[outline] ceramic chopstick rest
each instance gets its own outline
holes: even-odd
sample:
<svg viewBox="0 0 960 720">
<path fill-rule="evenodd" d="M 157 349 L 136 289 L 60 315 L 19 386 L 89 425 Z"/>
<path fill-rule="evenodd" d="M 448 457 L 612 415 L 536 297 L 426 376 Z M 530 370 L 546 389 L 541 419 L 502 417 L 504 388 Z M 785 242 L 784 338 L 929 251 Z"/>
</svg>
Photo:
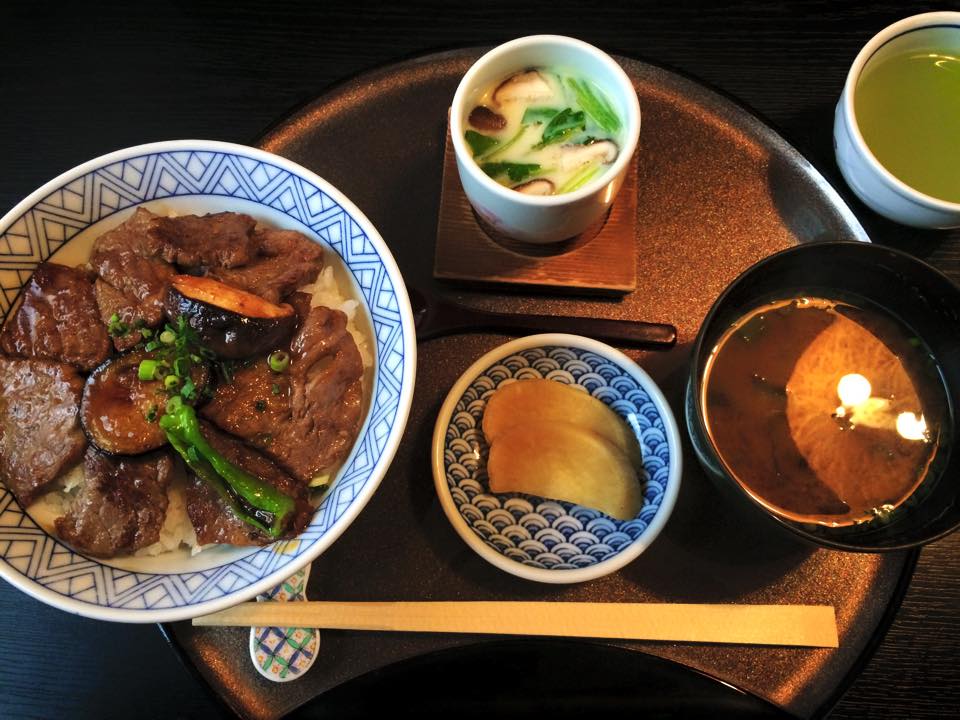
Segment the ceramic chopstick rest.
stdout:
<svg viewBox="0 0 960 720">
<path fill-rule="evenodd" d="M 319 629 L 313 628 L 271 627 L 250 627 L 249 647 L 251 659 L 258 672 L 267 679 L 277 682 L 287 682 L 303 675 L 312 665 L 318 653 L 320 641 Z M 308 564 L 283 582 L 256 598 L 258 602 L 287 602 L 306 601 L 306 590 L 310 567 Z"/>
</svg>

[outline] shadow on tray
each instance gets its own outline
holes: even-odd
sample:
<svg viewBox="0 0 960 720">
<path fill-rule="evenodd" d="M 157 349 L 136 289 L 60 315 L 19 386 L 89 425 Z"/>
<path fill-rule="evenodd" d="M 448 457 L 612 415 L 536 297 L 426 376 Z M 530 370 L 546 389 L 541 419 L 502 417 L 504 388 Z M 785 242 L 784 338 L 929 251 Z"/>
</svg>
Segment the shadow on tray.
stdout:
<svg viewBox="0 0 960 720">
<path fill-rule="evenodd" d="M 534 717 L 595 717 L 608 712 L 642 712 L 644 720 L 695 718 L 787 719 L 794 717 L 774 705 L 682 665 L 647 655 L 582 642 L 496 641 L 407 661 L 346 683 L 298 709 L 286 718 L 293 720 L 334 717 L 339 719 L 369 717 L 376 711 L 399 712 L 411 717 Z"/>
</svg>

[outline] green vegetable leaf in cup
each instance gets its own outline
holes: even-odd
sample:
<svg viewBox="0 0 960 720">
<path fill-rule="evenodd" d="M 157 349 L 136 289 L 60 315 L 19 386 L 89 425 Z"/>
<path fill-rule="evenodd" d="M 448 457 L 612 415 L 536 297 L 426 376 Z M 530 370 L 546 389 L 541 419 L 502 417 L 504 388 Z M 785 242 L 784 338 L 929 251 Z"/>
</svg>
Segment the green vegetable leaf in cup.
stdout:
<svg viewBox="0 0 960 720">
<path fill-rule="evenodd" d="M 583 111 L 574 111 L 570 108 L 565 108 L 551 119 L 544 129 L 541 141 L 536 147 L 540 148 L 555 143 L 560 142 L 574 134 L 585 130 L 585 115 Z"/>
<path fill-rule="evenodd" d="M 530 163 L 492 162 L 480 164 L 481 170 L 491 177 L 496 178 L 505 174 L 514 182 L 522 182 L 534 173 L 540 171 L 540 164 Z"/>
<path fill-rule="evenodd" d="M 520 140 L 523 135 L 529 126 L 522 124 L 516 134 L 505 142 L 496 147 L 492 151 L 488 151 L 482 158 L 475 155 L 475 159 L 479 160 L 481 159 L 490 160 L 502 154 Z"/>
<path fill-rule="evenodd" d="M 482 134 L 473 130 L 467 130 L 465 133 L 465 139 L 470 147 L 474 157 L 478 157 L 483 155 L 500 144 L 499 140 Z"/>
<path fill-rule="evenodd" d="M 554 108 L 544 107 L 531 107 L 526 109 L 520 122 L 524 125 L 539 123 L 549 123 L 560 111 Z"/>
<path fill-rule="evenodd" d="M 567 83 L 576 95 L 578 103 L 591 118 L 606 132 L 615 133 L 621 128 L 621 122 L 617 114 L 607 100 L 599 91 L 595 91 L 588 81 L 582 81 L 572 78 L 567 78 Z"/>
</svg>

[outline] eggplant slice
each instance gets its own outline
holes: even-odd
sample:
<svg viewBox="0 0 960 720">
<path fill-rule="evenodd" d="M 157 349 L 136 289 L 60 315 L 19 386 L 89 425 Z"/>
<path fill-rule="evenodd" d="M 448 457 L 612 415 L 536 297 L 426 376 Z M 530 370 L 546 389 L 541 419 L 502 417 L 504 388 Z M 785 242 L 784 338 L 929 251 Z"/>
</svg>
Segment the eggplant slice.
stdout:
<svg viewBox="0 0 960 720">
<path fill-rule="evenodd" d="M 139 367 L 142 360 L 155 358 L 155 354 L 144 351 L 135 351 L 120 356 L 103 364 L 92 373 L 85 384 L 80 407 L 81 424 L 90 442 L 102 451 L 112 454 L 135 455 L 154 450 L 166 444 L 167 438 L 157 422 L 162 415 L 169 397 L 162 380 L 140 380 Z M 199 395 L 209 379 L 209 372 L 205 365 L 193 365 L 190 374 Z"/>
<path fill-rule="evenodd" d="M 171 319 L 183 316 L 196 332 L 201 343 L 221 358 L 230 359 L 242 359 L 274 349 L 282 344 L 296 330 L 297 316 L 293 307 L 287 304 L 274 304 L 258 296 L 207 277 L 180 275 L 173 278 L 167 297 L 166 310 Z"/>
</svg>

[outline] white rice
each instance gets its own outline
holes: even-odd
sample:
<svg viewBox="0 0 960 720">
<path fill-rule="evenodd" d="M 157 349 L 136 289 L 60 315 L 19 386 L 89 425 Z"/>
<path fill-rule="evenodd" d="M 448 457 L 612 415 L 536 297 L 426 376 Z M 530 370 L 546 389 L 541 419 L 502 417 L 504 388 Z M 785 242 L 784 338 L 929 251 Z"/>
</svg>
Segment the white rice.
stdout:
<svg viewBox="0 0 960 720">
<path fill-rule="evenodd" d="M 368 341 L 367 334 L 361 331 L 358 325 L 358 311 L 361 306 L 359 301 L 351 298 L 344 292 L 338 283 L 335 275 L 333 266 L 327 264 L 313 284 L 302 287 L 301 291 L 312 295 L 311 307 L 324 306 L 340 310 L 346 314 L 348 320 L 347 327 L 359 349 L 365 369 L 372 368 L 374 363 L 374 355 Z M 365 381 L 365 395 L 368 388 Z"/>
<path fill-rule="evenodd" d="M 364 368 L 363 380 L 364 402 L 369 404 L 374 356 L 367 333 L 359 328 L 363 322 L 360 301 L 351 298 L 342 290 L 332 266 L 327 265 L 314 283 L 300 289 L 312 295 L 311 307 L 324 306 L 343 311 L 348 317 L 347 328 L 359 348 Z M 135 556 L 155 556 L 186 546 L 194 556 L 208 546 L 198 546 L 195 532 L 186 510 L 185 487 L 178 480 L 168 489 L 169 505 L 158 541 L 135 552 Z M 58 481 L 58 488 L 42 497 L 29 507 L 30 514 L 45 531 L 55 535 L 54 520 L 65 513 L 76 496 L 77 487 L 85 480 L 82 461 L 63 474 Z M 337 472 L 336 468 L 330 471 L 331 477 Z"/>
</svg>

